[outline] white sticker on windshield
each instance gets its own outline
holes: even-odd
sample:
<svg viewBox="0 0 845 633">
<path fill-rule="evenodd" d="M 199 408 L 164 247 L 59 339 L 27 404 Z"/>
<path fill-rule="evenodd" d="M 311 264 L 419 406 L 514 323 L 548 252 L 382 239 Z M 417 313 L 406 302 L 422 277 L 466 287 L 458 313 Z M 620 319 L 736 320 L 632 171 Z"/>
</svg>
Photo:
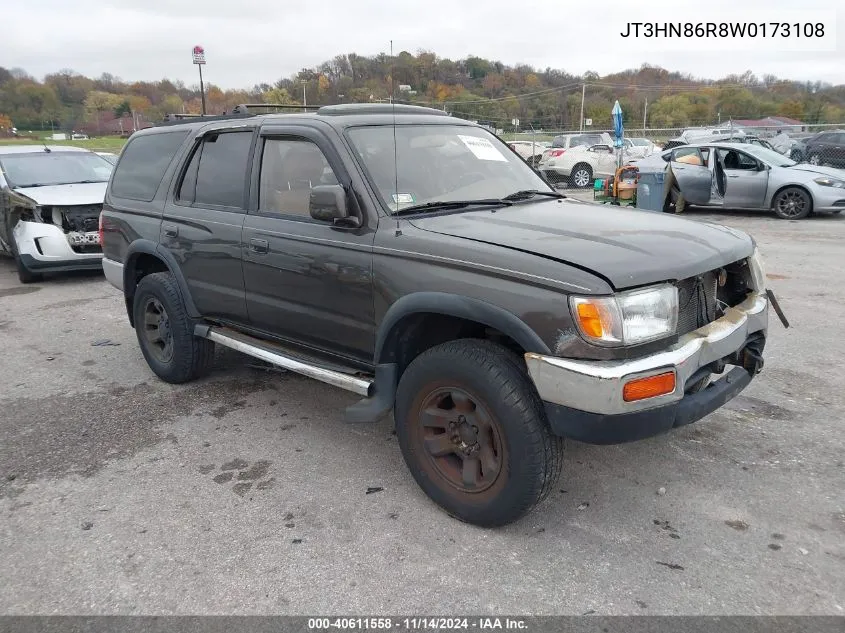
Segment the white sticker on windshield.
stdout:
<svg viewBox="0 0 845 633">
<path fill-rule="evenodd" d="M 466 135 L 457 135 L 467 147 L 478 159 L 483 160 L 500 161 L 507 162 L 507 158 L 487 139 Z"/>
<path fill-rule="evenodd" d="M 408 193 L 396 193 L 390 194 L 395 204 L 409 204 L 414 202 L 414 198 L 412 194 Z"/>
</svg>

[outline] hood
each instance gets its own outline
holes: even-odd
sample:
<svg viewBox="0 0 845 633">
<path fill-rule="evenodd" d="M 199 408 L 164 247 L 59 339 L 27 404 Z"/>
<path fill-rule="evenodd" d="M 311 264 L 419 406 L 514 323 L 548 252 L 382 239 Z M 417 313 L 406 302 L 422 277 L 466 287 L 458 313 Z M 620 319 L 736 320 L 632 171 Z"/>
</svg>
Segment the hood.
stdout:
<svg viewBox="0 0 845 633">
<path fill-rule="evenodd" d="M 14 191 L 31 199 L 41 206 L 65 206 L 80 205 L 103 204 L 107 182 L 100 183 L 85 183 L 54 185 L 38 187 L 17 187 Z"/>
<path fill-rule="evenodd" d="M 810 172 L 808 173 L 823 175 L 842 180 L 845 180 L 845 170 L 825 166 L 806 164 L 802 163 L 797 165 L 791 166 L 785 169 L 797 171 Z"/>
<path fill-rule="evenodd" d="M 588 270 L 607 280 L 616 290 L 663 281 L 683 279 L 717 268 L 751 255 L 754 244 L 748 235 L 727 227 L 690 221 L 654 212 L 619 209 L 604 205 L 551 200 L 519 204 L 496 210 L 484 210 L 411 219 L 411 223 L 418 228 L 445 235 L 483 242 L 531 253 Z"/>
</svg>

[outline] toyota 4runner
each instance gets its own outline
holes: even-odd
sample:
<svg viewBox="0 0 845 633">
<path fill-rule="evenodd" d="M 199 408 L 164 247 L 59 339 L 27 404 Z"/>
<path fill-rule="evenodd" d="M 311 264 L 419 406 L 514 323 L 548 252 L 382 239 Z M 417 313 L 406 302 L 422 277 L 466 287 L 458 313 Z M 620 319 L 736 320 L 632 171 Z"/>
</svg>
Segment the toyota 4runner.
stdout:
<svg viewBox="0 0 845 633">
<path fill-rule="evenodd" d="M 525 514 L 550 491 L 561 469 L 563 436 L 593 443 L 618 443 L 644 438 L 699 420 L 739 393 L 762 368 L 768 309 L 761 259 L 750 236 L 729 228 L 654 214 L 576 202 L 559 194 L 504 143 L 479 126 L 430 109 L 401 105 L 349 104 L 299 114 L 239 115 L 164 125 L 134 133 L 121 155 L 109 184 L 100 223 L 107 280 L 121 290 L 144 357 L 154 373 L 169 383 L 183 383 L 209 371 L 215 345 L 225 346 L 362 396 L 344 412 L 349 422 L 375 421 L 392 410 L 402 453 L 416 481 L 431 498 L 455 517 L 484 526 L 503 525 Z"/>
</svg>

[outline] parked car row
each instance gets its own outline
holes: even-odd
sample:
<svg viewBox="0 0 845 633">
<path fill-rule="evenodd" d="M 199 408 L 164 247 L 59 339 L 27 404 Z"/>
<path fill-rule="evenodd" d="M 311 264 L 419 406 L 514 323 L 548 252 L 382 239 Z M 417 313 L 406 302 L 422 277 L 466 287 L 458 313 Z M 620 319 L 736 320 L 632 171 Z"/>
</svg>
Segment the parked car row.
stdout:
<svg viewBox="0 0 845 633">
<path fill-rule="evenodd" d="M 614 175 L 618 162 L 618 157 L 613 138 L 607 133 L 562 134 L 555 137 L 550 148 L 544 151 L 536 166 L 551 183 L 564 183 L 580 188 L 591 186 L 595 177 L 608 177 Z M 656 151 L 656 145 L 648 139 L 625 137 L 623 141 L 623 162 L 644 158 Z"/>
</svg>

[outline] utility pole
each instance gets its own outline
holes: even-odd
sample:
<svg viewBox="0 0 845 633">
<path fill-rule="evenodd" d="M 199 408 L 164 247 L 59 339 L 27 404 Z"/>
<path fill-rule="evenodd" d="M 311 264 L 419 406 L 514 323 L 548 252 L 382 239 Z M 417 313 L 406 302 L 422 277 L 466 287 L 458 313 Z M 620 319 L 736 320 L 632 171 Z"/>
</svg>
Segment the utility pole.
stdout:
<svg viewBox="0 0 845 633">
<path fill-rule="evenodd" d="M 582 82 L 582 95 L 580 111 L 580 126 L 579 128 L 581 132 L 583 132 L 584 126 L 584 112 L 585 92 L 586 84 Z"/>
<path fill-rule="evenodd" d="M 303 112 L 306 112 L 307 110 L 306 90 L 307 80 L 302 80 L 303 100 Z"/>
<path fill-rule="evenodd" d="M 648 99 L 646 95 L 645 100 L 644 110 L 643 123 L 643 136 L 645 136 L 645 130 L 647 126 L 647 119 Z"/>
</svg>

